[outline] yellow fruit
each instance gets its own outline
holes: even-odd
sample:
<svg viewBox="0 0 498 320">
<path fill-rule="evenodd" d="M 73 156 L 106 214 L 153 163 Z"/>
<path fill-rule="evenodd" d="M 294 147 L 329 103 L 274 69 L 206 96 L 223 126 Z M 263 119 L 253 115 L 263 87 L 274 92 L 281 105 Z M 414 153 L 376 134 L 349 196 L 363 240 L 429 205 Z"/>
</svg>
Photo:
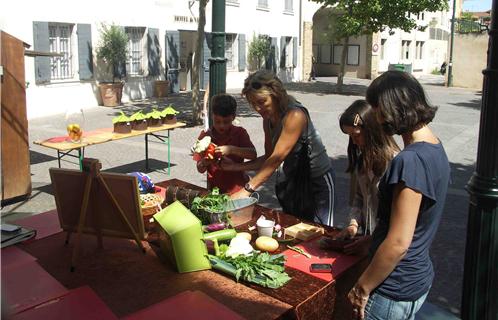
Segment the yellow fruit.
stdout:
<svg viewBox="0 0 498 320">
<path fill-rule="evenodd" d="M 265 236 L 261 236 L 257 238 L 256 243 L 255 243 L 257 248 L 262 251 L 272 252 L 278 249 L 279 245 L 278 241 L 270 237 Z"/>
</svg>

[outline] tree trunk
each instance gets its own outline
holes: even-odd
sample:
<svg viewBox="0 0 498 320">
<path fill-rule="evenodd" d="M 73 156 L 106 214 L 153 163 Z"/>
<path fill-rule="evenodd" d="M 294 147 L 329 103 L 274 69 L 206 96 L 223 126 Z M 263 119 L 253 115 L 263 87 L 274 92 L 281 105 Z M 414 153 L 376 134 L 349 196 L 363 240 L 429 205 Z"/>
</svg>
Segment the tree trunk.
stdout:
<svg viewBox="0 0 498 320">
<path fill-rule="evenodd" d="M 348 49 L 349 39 L 349 37 L 344 38 L 344 39 L 341 57 L 340 70 L 338 75 L 337 86 L 337 93 L 342 93 L 343 91 L 343 83 L 345 71 L 346 61 Z"/>
<path fill-rule="evenodd" d="M 197 35 L 194 58 L 192 69 L 193 86 L 192 87 L 192 121 L 194 124 L 198 124 L 202 123 L 203 108 L 200 99 L 200 73 L 202 70 L 201 61 L 204 39 L 205 35 L 204 33 L 204 29 L 206 22 L 206 7 L 209 0 L 199 0 L 199 17 Z"/>
</svg>

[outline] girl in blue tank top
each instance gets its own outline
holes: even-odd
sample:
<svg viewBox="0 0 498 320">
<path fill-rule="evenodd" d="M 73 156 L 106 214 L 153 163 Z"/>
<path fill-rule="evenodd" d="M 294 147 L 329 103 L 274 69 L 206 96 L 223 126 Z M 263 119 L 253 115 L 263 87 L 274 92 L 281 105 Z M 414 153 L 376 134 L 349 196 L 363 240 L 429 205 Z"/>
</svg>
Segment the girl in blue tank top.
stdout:
<svg viewBox="0 0 498 320">
<path fill-rule="evenodd" d="M 376 111 L 377 119 L 387 135 L 401 134 L 405 147 L 392 161 L 379 183 L 379 203 L 377 212 L 378 222 L 372 236 L 371 255 L 370 263 L 348 295 L 353 307 L 354 319 L 387 319 L 392 320 L 413 319 L 427 296 L 432 284 L 434 273 L 429 254 L 429 248 L 433 240 L 442 215 L 449 182 L 450 170 L 448 159 L 440 141 L 428 126 L 435 116 L 436 108 L 429 105 L 422 87 L 414 77 L 407 73 L 389 70 L 373 81 L 367 91 L 367 100 Z"/>
</svg>

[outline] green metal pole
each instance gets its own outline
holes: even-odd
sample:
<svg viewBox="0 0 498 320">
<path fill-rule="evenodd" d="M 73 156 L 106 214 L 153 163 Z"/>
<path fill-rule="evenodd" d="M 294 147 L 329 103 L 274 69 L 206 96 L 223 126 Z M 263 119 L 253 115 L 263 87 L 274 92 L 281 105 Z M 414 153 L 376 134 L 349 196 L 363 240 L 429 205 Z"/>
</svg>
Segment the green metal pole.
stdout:
<svg viewBox="0 0 498 320">
<path fill-rule="evenodd" d="M 489 33 L 488 54 L 487 68 L 483 72 L 484 76 L 476 170 L 468 183 L 468 191 L 470 195 L 470 200 L 467 232 L 461 314 L 463 320 L 498 320 L 498 132 L 496 128 L 498 123 L 498 69 L 498 0 L 492 0 L 492 20 Z"/>
<path fill-rule="evenodd" d="M 456 5 L 456 0 L 453 0 L 452 20 L 451 21 L 451 37 L 450 50 L 448 66 L 448 77 L 447 86 L 450 87 L 453 85 L 452 77 L 453 77 L 452 73 L 453 59 L 454 38 L 455 27 Z"/>
<path fill-rule="evenodd" d="M 226 92 L 226 68 L 225 47 L 225 0 L 213 0 L 212 9 L 212 46 L 210 62 L 209 77 L 209 102 L 213 96 L 217 94 Z M 211 120 L 212 122 L 211 116 L 209 116 L 209 124 L 212 125 Z M 211 115 L 211 107 L 209 103 L 209 115 Z"/>
</svg>

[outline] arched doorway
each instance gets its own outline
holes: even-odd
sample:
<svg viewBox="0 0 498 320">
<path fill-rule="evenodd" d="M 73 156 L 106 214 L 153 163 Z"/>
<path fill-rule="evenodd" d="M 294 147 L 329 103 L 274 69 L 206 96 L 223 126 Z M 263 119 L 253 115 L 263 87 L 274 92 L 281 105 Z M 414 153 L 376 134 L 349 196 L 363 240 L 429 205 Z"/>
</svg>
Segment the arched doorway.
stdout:
<svg viewBox="0 0 498 320">
<path fill-rule="evenodd" d="M 320 8 L 312 15 L 311 42 L 312 43 L 309 57 L 305 57 L 309 62 L 305 66 L 311 70 L 311 62 L 313 58 L 316 62 L 314 67 L 316 76 L 323 77 L 337 76 L 339 72 L 343 44 L 341 40 L 334 39 L 333 35 L 335 15 L 334 9 L 330 8 Z M 365 35 L 358 37 L 352 37 L 349 39 L 345 70 L 346 77 L 363 78 L 371 79 L 372 71 L 372 35 Z"/>
</svg>

